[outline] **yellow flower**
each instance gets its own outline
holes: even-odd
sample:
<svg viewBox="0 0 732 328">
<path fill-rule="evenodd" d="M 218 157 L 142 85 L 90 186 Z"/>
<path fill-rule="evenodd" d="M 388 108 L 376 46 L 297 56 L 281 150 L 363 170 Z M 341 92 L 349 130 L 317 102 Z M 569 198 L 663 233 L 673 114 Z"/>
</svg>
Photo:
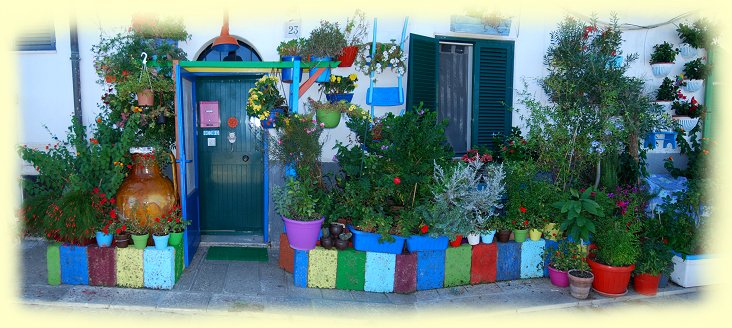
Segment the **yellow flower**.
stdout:
<svg viewBox="0 0 732 328">
<path fill-rule="evenodd" d="M 354 73 L 353 73 L 349 75 L 349 79 L 352 81 L 356 81 L 357 77 L 358 76 Z"/>
<path fill-rule="evenodd" d="M 358 85 L 358 84 L 355 83 L 354 86 L 354 88 L 359 86 Z"/>
<path fill-rule="evenodd" d="M 331 75 L 330 78 L 330 82 L 335 82 L 336 78 L 335 75 Z"/>
<path fill-rule="evenodd" d="M 341 81 L 341 77 L 337 77 L 336 79 L 339 84 Z"/>
</svg>

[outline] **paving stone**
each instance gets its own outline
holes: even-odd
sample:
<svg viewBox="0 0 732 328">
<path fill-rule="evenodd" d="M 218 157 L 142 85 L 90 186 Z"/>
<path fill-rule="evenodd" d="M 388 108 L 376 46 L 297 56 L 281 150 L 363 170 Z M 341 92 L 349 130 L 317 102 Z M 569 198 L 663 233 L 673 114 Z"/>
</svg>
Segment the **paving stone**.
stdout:
<svg viewBox="0 0 732 328">
<path fill-rule="evenodd" d="M 545 242 L 543 238 L 536 241 L 528 239 L 521 244 L 521 257 L 520 279 L 543 277 L 543 264 L 542 256 L 544 252 Z"/>
<path fill-rule="evenodd" d="M 156 306 L 159 309 L 194 310 L 201 311 L 205 311 L 212 296 L 212 293 L 175 292 L 171 291 L 165 293 L 160 299 Z"/>
<path fill-rule="evenodd" d="M 354 297 L 352 295 L 351 291 L 347 290 L 333 289 L 323 289 L 322 288 L 321 293 L 323 299 L 338 300 L 350 301 L 354 301 Z"/>
<path fill-rule="evenodd" d="M 381 253 L 373 252 L 367 252 L 366 258 L 364 290 L 372 292 L 392 292 L 394 287 L 394 279 L 396 260 L 396 254 Z"/>
<path fill-rule="evenodd" d="M 439 289 L 437 289 L 438 294 L 440 295 L 442 299 L 448 299 L 460 297 L 464 297 L 466 293 L 466 290 L 464 286 L 455 286 L 453 287 L 447 287 Z"/>
<path fill-rule="evenodd" d="M 60 285 L 61 281 L 60 256 L 60 243 L 53 243 L 48 245 L 47 252 L 47 261 L 48 283 L 50 285 Z"/>
<path fill-rule="evenodd" d="M 338 254 L 336 280 L 336 289 L 364 291 L 366 259 L 366 252 L 362 252 L 351 249 L 338 251 Z"/>
<path fill-rule="evenodd" d="M 203 292 L 218 293 L 223 292 L 223 288 L 227 271 L 228 263 L 205 263 L 199 268 L 194 282 L 190 290 L 193 292 Z"/>
<path fill-rule="evenodd" d="M 473 246 L 471 257 L 470 284 L 476 284 L 495 282 L 496 278 L 497 245 L 497 243 L 491 243 L 489 244 L 480 244 Z"/>
<path fill-rule="evenodd" d="M 61 245 L 59 249 L 60 257 L 61 279 L 61 283 L 65 284 L 80 285 L 88 285 L 89 281 L 88 262 L 87 248 L 85 246 L 69 245 Z"/>
<path fill-rule="evenodd" d="M 132 247 L 125 248 L 115 248 L 116 254 L 116 265 L 115 263 L 117 282 L 117 286 L 135 288 L 142 288 L 144 285 L 143 250 Z"/>
<path fill-rule="evenodd" d="M 290 247 L 288 239 L 286 233 L 281 233 L 280 237 L 279 252 L 279 266 L 287 272 L 293 273 L 294 267 L 294 249 Z"/>
<path fill-rule="evenodd" d="M 89 280 L 89 285 L 96 286 L 105 286 L 112 287 L 116 285 L 116 270 L 115 266 L 116 260 L 114 247 L 99 247 L 96 245 L 90 245 L 87 250 L 88 254 Z"/>
<path fill-rule="evenodd" d="M 336 284 L 337 263 L 338 257 L 338 251 L 335 249 L 325 249 L 321 247 L 316 247 L 309 251 L 307 286 L 310 288 L 335 288 Z"/>
<path fill-rule="evenodd" d="M 410 305 L 414 304 L 417 300 L 417 298 L 416 293 L 406 294 L 389 293 L 385 295 L 391 303 L 396 304 L 406 304 Z"/>
<path fill-rule="evenodd" d="M 382 303 L 390 303 L 390 302 L 387 296 L 388 292 L 384 293 L 385 292 L 370 292 L 366 291 L 360 292 L 353 291 L 352 294 L 355 301 L 359 302 Z M 382 254 L 387 254 L 385 253 L 379 253 Z M 394 255 L 396 254 L 391 254 Z"/>
<path fill-rule="evenodd" d="M 22 289 L 21 295 L 21 299 L 29 301 L 44 301 L 53 302 L 58 301 L 73 287 L 70 285 L 50 286 L 46 285 L 25 285 Z"/>
<path fill-rule="evenodd" d="M 63 302 L 74 303 L 89 307 L 98 307 L 107 308 L 111 303 L 115 294 L 115 288 L 88 286 L 73 286 L 59 301 Z"/>
<path fill-rule="evenodd" d="M 148 310 L 151 308 L 155 308 L 166 292 L 161 290 L 145 289 L 114 288 L 112 300 L 110 305 L 110 309 L 141 310 Z"/>
<path fill-rule="evenodd" d="M 464 244 L 458 247 L 450 247 L 446 250 L 445 261 L 445 270 L 444 287 L 458 286 L 468 284 L 470 280 L 471 252 L 472 246 L 468 244 Z"/>
<path fill-rule="evenodd" d="M 188 269 L 184 270 L 180 278 L 176 283 L 173 288 L 174 291 L 189 291 L 192 286 L 198 271 L 197 268 L 189 267 Z"/>
<path fill-rule="evenodd" d="M 521 243 L 510 241 L 505 243 L 497 243 L 497 254 L 496 277 L 496 281 L 515 280 L 520 279 L 521 249 Z"/>
<path fill-rule="evenodd" d="M 175 282 L 175 249 L 169 246 L 164 249 L 158 249 L 153 246 L 149 246 L 144 249 L 143 261 L 144 277 L 144 285 L 146 288 L 159 289 L 172 289 Z"/>
<path fill-rule="evenodd" d="M 422 290 L 439 288 L 443 287 L 445 267 L 445 251 L 421 251 L 417 252 L 417 290 Z"/>
<path fill-rule="evenodd" d="M 261 291 L 259 270 L 259 266 L 249 262 L 245 262 L 241 263 L 230 263 L 227 271 L 223 288 L 223 292 L 242 295 L 256 295 Z"/>
<path fill-rule="evenodd" d="M 417 253 L 411 253 L 409 254 L 401 254 L 396 256 L 395 278 L 394 289 L 394 293 L 410 293 L 416 291 L 417 279 Z"/>
<path fill-rule="evenodd" d="M 436 289 L 430 289 L 428 290 L 419 290 L 414 293 L 416 300 L 416 302 L 424 302 L 433 301 L 441 298 L 441 296 L 437 291 Z"/>
<path fill-rule="evenodd" d="M 293 271 L 294 279 L 294 285 L 298 287 L 307 287 L 308 265 L 308 251 L 295 250 L 294 263 Z"/>
</svg>

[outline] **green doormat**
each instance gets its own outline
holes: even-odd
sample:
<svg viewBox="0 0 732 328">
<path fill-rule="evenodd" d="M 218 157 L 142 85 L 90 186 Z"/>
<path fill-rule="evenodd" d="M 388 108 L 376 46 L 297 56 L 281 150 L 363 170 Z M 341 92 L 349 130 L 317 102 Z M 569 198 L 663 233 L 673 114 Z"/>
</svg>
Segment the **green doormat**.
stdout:
<svg viewBox="0 0 732 328">
<path fill-rule="evenodd" d="M 268 260 L 267 248 L 243 247 L 229 247 L 213 246 L 208 249 L 206 260 L 217 260 L 240 261 L 252 261 L 267 262 Z"/>
</svg>

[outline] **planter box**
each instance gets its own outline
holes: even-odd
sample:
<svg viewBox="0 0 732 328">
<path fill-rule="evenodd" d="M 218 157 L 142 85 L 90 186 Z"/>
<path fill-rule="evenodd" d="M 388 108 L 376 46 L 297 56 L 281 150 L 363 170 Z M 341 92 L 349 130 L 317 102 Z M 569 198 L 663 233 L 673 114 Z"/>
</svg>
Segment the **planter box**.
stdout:
<svg viewBox="0 0 732 328">
<path fill-rule="evenodd" d="M 363 291 L 365 282 L 366 253 L 353 250 L 353 249 L 338 251 L 336 282 L 336 289 L 351 290 Z"/>
<path fill-rule="evenodd" d="M 670 280 L 683 287 L 693 287 L 707 285 L 714 283 L 708 275 L 712 272 L 713 266 L 718 265 L 719 259 L 713 256 L 707 255 L 687 255 L 685 260 L 677 253 L 673 258 L 674 268 L 670 275 Z"/>
<path fill-rule="evenodd" d="M 144 287 L 154 289 L 172 289 L 175 283 L 175 252 L 174 248 L 169 246 L 164 249 L 158 249 L 153 246 L 148 246 L 143 251 L 143 281 Z"/>
<path fill-rule="evenodd" d="M 394 280 L 396 260 L 396 255 L 392 254 L 372 252 L 367 252 L 366 256 L 365 277 L 364 290 L 372 292 L 392 292 L 394 288 Z"/>
<path fill-rule="evenodd" d="M 144 287 L 144 279 L 143 258 L 144 250 L 133 248 L 135 247 L 129 247 L 125 248 L 116 248 L 116 263 L 115 263 L 117 282 L 117 286 L 135 288 L 140 288 Z"/>
<path fill-rule="evenodd" d="M 535 278 L 543 276 L 542 256 L 545 246 L 544 238 L 537 241 L 527 240 L 521 244 L 521 255 L 520 259 L 521 263 L 520 274 L 520 278 Z"/>
<path fill-rule="evenodd" d="M 458 247 L 451 247 L 445 251 L 445 270 L 444 287 L 450 287 L 454 286 L 465 285 L 470 282 L 471 256 L 472 245 L 465 244 Z"/>
<path fill-rule="evenodd" d="M 89 284 L 88 260 L 87 249 L 85 246 L 68 245 L 61 245 L 59 249 L 60 255 L 61 283 L 66 284 L 85 285 Z"/>
<path fill-rule="evenodd" d="M 96 245 L 90 245 L 87 250 L 88 254 L 89 270 L 89 285 L 96 286 L 105 286 L 112 287 L 116 285 L 115 251 L 115 248 L 111 247 L 99 247 Z"/>
<path fill-rule="evenodd" d="M 512 280 L 520 279 L 521 251 L 521 243 L 510 241 L 505 243 L 498 243 L 497 249 L 496 281 Z"/>
<path fill-rule="evenodd" d="M 417 290 L 425 290 L 429 289 L 442 288 L 443 286 L 445 270 L 445 251 L 423 251 L 421 252 L 417 252 Z"/>
<path fill-rule="evenodd" d="M 411 253 L 419 251 L 438 250 L 446 250 L 448 246 L 448 237 L 444 236 L 435 237 L 425 236 L 412 235 L 406 239 L 407 250 Z"/>
<path fill-rule="evenodd" d="M 48 283 L 50 285 L 60 285 L 61 283 L 60 255 L 60 244 L 54 243 L 48 245 L 47 252 L 47 261 Z"/>
<path fill-rule="evenodd" d="M 352 240 L 354 249 L 366 252 L 373 252 L 395 254 L 401 254 L 404 246 L 405 238 L 399 236 L 391 235 L 396 239 L 392 242 L 379 242 L 381 235 L 374 233 L 360 231 L 349 225 L 348 228 L 353 234 Z"/>
<path fill-rule="evenodd" d="M 473 246 L 471 256 L 470 279 L 470 284 L 490 283 L 496 281 L 497 246 L 496 242 L 488 244 L 480 244 Z"/>
<path fill-rule="evenodd" d="M 404 254 L 396 255 L 396 264 L 394 282 L 394 292 L 399 293 L 410 293 L 416 291 L 417 277 L 416 279 L 417 261 L 417 253 L 412 253 L 410 254 Z"/>
<path fill-rule="evenodd" d="M 285 233 L 281 233 L 280 237 L 279 252 L 279 266 L 284 270 L 289 273 L 293 273 L 294 259 L 294 250 L 289 246 L 289 242 Z"/>
<path fill-rule="evenodd" d="M 338 251 L 335 249 L 325 249 L 321 247 L 317 247 L 309 251 L 308 260 L 307 287 L 314 288 L 335 288 L 336 284 L 337 261 L 338 257 Z"/>
<path fill-rule="evenodd" d="M 294 257 L 293 267 L 294 285 L 298 287 L 307 287 L 308 263 L 308 251 L 295 250 Z"/>
</svg>

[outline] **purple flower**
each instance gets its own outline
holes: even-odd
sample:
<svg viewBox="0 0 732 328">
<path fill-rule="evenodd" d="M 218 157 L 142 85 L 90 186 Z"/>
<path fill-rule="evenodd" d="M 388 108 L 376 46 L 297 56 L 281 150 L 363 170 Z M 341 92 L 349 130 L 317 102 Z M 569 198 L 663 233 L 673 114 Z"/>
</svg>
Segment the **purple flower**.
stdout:
<svg viewBox="0 0 732 328">
<path fill-rule="evenodd" d="M 338 162 L 338 160 L 335 154 L 332 158 L 333 163 L 334 162 Z"/>
<path fill-rule="evenodd" d="M 611 198 L 612 198 L 616 195 L 613 193 L 608 193 L 608 197 Z"/>
</svg>

